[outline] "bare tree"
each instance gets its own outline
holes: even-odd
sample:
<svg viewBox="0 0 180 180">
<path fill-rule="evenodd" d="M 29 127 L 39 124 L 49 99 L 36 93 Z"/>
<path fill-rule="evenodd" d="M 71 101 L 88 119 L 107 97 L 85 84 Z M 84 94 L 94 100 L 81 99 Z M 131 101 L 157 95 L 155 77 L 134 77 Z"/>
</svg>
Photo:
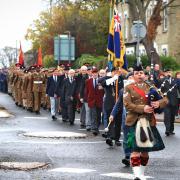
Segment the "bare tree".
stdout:
<svg viewBox="0 0 180 180">
<path fill-rule="evenodd" d="M 14 62 L 15 64 L 16 58 L 16 48 L 10 47 L 4 47 L 2 50 L 2 57 L 4 61 L 3 62 L 7 64 L 12 65 Z"/>
<path fill-rule="evenodd" d="M 165 4 L 163 4 L 163 0 L 154 0 L 155 3 L 153 11 L 151 16 L 147 24 L 146 23 L 146 12 L 150 3 L 153 1 L 151 0 L 130 0 L 128 1 L 131 14 L 132 21 L 141 20 L 146 27 L 147 29 L 147 33 L 145 37 L 142 41 L 143 44 L 146 50 L 147 55 L 149 59 L 151 59 L 153 54 L 153 62 L 161 65 L 160 59 L 158 54 L 155 48 L 154 47 L 154 41 L 156 37 L 157 33 L 157 29 L 160 24 L 161 26 L 161 22 L 162 18 L 161 15 L 161 11 L 165 8 L 169 7 L 175 0 L 169 0 L 169 3 Z"/>
</svg>

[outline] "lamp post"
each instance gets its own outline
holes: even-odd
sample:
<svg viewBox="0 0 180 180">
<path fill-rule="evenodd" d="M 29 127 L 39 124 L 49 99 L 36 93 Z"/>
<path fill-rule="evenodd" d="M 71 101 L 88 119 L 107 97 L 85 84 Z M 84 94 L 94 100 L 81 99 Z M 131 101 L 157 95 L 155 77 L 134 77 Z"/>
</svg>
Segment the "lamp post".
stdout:
<svg viewBox="0 0 180 180">
<path fill-rule="evenodd" d="M 68 39 L 69 51 L 68 55 L 69 57 L 68 56 L 69 61 L 68 62 L 70 65 L 71 61 L 71 33 L 72 32 L 68 31 L 63 32 L 68 34 Z"/>
</svg>

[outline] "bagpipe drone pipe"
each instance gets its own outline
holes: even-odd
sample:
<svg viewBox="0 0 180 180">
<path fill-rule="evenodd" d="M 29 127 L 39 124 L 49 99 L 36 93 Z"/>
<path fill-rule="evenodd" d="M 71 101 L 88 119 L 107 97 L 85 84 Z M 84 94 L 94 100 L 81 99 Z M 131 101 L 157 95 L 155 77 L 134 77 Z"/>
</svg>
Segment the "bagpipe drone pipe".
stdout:
<svg viewBox="0 0 180 180">
<path fill-rule="evenodd" d="M 165 86 L 166 79 L 161 85 L 161 86 L 158 90 L 154 85 L 150 84 L 151 83 L 146 81 L 144 82 L 150 86 L 150 88 L 147 96 L 148 102 L 149 106 L 150 105 L 152 101 L 157 101 L 161 99 L 165 96 L 167 96 L 167 94 L 173 90 L 176 86 L 176 84 L 167 90 L 166 92 L 162 93 L 161 88 Z M 163 112 L 163 108 L 159 108 L 161 107 L 154 109 L 154 113 L 158 113 L 159 114 Z"/>
<path fill-rule="evenodd" d="M 149 91 L 147 95 L 148 103 L 150 106 L 152 101 L 157 101 L 163 98 L 163 94 L 161 93 L 159 89 L 158 89 L 153 85 L 149 82 L 147 81 L 144 82 L 150 87 L 149 90 Z M 158 113 L 159 114 L 163 112 L 163 108 L 162 110 L 159 106 L 159 108 L 154 109 L 154 113 Z"/>
</svg>

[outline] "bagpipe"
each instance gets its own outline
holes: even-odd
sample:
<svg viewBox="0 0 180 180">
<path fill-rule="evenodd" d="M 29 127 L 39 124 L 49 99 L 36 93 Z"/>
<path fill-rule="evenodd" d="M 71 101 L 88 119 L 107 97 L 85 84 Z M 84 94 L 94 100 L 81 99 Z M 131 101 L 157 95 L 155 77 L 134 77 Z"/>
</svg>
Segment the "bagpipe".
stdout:
<svg viewBox="0 0 180 180">
<path fill-rule="evenodd" d="M 149 104 L 150 106 L 152 101 L 157 101 L 162 99 L 163 97 L 163 93 L 162 95 L 161 91 L 158 91 L 160 90 L 155 87 L 155 86 L 150 84 L 150 83 L 146 81 L 144 82 L 150 86 L 149 91 L 147 95 L 148 102 L 148 106 Z M 154 109 L 154 113 L 158 113 L 159 114 L 163 112 L 163 108 L 162 110 L 159 106 L 159 108 Z"/>
<path fill-rule="evenodd" d="M 171 92 L 176 86 L 176 84 L 172 86 L 172 87 L 168 89 L 169 90 L 163 93 L 161 90 L 162 87 L 164 87 L 167 80 L 166 78 L 161 85 L 159 89 L 157 88 L 149 82 L 148 81 L 144 81 L 150 88 L 148 94 L 147 93 L 148 104 L 150 105 L 152 101 L 156 101 L 160 100 L 165 96 L 167 96 L 168 92 Z M 163 112 L 163 109 L 159 107 L 159 108 L 154 109 L 154 113 L 158 113 L 159 114 Z"/>
</svg>

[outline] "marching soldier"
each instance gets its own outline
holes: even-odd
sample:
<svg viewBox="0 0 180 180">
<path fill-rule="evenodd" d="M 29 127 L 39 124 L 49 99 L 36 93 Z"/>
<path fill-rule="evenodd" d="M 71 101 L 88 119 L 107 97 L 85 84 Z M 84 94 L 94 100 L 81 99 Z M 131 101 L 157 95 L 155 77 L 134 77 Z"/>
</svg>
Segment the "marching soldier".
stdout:
<svg viewBox="0 0 180 180">
<path fill-rule="evenodd" d="M 34 67 L 30 67 L 28 70 L 27 78 L 25 78 L 25 81 L 24 88 L 27 93 L 27 110 L 31 112 L 33 112 L 33 109 L 34 105 L 33 107 L 34 102 L 32 88 L 33 90 L 33 79 L 32 81 L 33 71 Z"/>
<path fill-rule="evenodd" d="M 133 73 L 134 79 L 135 82 L 131 84 L 126 86 L 123 96 L 125 106 L 128 112 L 127 113 L 126 124 L 129 128 L 128 143 L 129 146 L 132 150 L 131 157 L 130 162 L 131 160 L 131 165 L 133 169 L 135 178 L 134 180 L 139 180 L 144 179 L 144 170 L 148 163 L 149 157 L 148 152 L 161 150 L 165 148 L 163 142 L 159 133 L 155 125 L 154 109 L 161 108 L 165 107 L 168 102 L 166 96 L 160 100 L 152 101 L 149 104 L 147 95 L 149 92 L 150 88 L 148 84 L 144 82 L 145 76 L 142 66 L 135 65 Z"/>
<path fill-rule="evenodd" d="M 42 73 L 40 73 L 40 67 L 37 66 L 36 71 L 37 72 L 34 72 L 32 77 L 33 81 L 33 87 L 32 92 L 33 90 L 34 106 L 34 111 L 37 113 L 35 114 L 39 114 L 40 113 L 41 101 L 42 94 L 44 81 L 44 77 Z"/>
</svg>

